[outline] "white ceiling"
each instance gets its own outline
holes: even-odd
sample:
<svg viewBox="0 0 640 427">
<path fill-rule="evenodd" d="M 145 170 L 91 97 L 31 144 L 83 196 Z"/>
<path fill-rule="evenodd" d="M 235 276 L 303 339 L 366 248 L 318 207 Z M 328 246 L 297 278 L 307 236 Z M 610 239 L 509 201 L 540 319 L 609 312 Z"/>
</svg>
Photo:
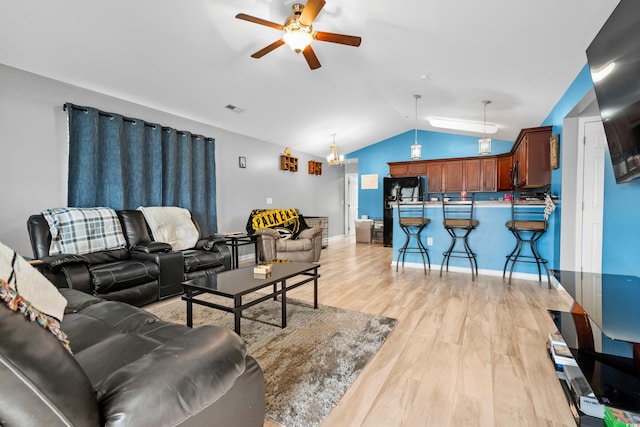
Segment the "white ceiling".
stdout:
<svg viewBox="0 0 640 427">
<path fill-rule="evenodd" d="M 493 101 L 487 108 L 487 121 L 500 126 L 493 138 L 514 140 L 521 128 L 540 125 L 586 62 L 585 50 L 619 0 L 329 0 L 314 22 L 314 30 L 362 36 L 362 44 L 358 48 L 316 41 L 312 45 L 323 67 L 311 72 L 303 58 L 284 45 L 257 61 L 249 55 L 281 37 L 280 32 L 271 28 L 235 19 L 235 15 L 241 12 L 281 24 L 290 14 L 291 0 L 2 0 L 0 8 L 0 63 L 222 128 L 319 156 L 327 155 L 333 133 L 341 152 L 349 152 L 415 128 L 414 94 L 423 95 L 418 105 L 418 128 L 433 131 L 427 121 L 430 116 L 483 121 L 483 98 Z M 240 115 L 224 107 L 230 103 L 247 110 Z"/>
</svg>

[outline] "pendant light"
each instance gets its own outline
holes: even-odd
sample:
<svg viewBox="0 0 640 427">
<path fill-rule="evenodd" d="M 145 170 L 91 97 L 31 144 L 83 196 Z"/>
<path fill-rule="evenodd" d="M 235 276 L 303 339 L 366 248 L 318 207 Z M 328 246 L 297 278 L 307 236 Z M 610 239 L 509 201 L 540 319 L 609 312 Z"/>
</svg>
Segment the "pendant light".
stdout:
<svg viewBox="0 0 640 427">
<path fill-rule="evenodd" d="M 331 147 L 331 151 L 329 155 L 327 157 L 327 161 L 329 165 L 342 165 L 344 161 L 344 155 L 339 155 L 338 153 L 338 149 L 335 142 L 336 133 L 332 134 L 333 138 L 333 143 Z"/>
<path fill-rule="evenodd" d="M 421 159 L 421 146 L 418 142 L 418 100 L 422 96 L 417 94 L 414 95 L 415 101 L 415 126 L 414 143 L 411 147 L 411 160 L 417 160 Z"/>
<path fill-rule="evenodd" d="M 484 105 L 484 117 L 483 134 L 482 138 L 478 140 L 479 146 L 479 155 L 487 154 L 491 154 L 491 139 L 487 137 L 486 132 L 486 111 L 487 105 L 492 102 L 489 100 L 483 100 L 482 102 Z"/>
</svg>

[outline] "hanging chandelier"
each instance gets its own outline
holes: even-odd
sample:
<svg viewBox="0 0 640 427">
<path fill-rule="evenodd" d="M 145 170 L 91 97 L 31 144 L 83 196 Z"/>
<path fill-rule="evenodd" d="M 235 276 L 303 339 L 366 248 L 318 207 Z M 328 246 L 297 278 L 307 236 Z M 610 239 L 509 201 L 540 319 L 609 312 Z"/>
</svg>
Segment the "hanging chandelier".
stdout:
<svg viewBox="0 0 640 427">
<path fill-rule="evenodd" d="M 417 94 L 414 95 L 415 101 L 415 124 L 414 143 L 411 147 L 411 160 L 417 160 L 421 159 L 421 146 L 418 142 L 418 100 L 422 96 Z"/>
<path fill-rule="evenodd" d="M 483 137 L 478 140 L 479 146 L 479 155 L 487 154 L 491 154 L 491 138 L 488 138 L 486 134 L 486 111 L 487 105 L 492 102 L 489 100 L 483 100 L 482 102 L 484 105 L 484 114 Z"/>
<path fill-rule="evenodd" d="M 336 144 L 335 141 L 336 133 L 332 134 L 333 139 L 333 143 L 331 147 L 331 151 L 329 155 L 327 157 L 327 161 L 329 165 L 342 165 L 344 161 L 344 155 L 339 155 L 338 153 L 338 149 Z"/>
</svg>

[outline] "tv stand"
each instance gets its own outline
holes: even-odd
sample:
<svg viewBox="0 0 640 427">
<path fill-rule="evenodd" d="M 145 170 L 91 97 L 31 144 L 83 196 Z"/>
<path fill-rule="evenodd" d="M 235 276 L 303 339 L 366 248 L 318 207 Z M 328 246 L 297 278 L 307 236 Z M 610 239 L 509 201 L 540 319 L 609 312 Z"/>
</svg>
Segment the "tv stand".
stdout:
<svg viewBox="0 0 640 427">
<path fill-rule="evenodd" d="M 640 278 L 631 276 L 574 272 L 570 271 L 555 271 L 554 276 L 573 298 L 574 302 L 569 312 L 550 311 L 555 323 L 571 351 L 581 370 L 600 402 L 608 406 L 640 412 L 640 309 Z M 602 420 L 581 414 L 564 383 L 563 386 L 577 424 L 583 426 L 604 425 Z"/>
</svg>

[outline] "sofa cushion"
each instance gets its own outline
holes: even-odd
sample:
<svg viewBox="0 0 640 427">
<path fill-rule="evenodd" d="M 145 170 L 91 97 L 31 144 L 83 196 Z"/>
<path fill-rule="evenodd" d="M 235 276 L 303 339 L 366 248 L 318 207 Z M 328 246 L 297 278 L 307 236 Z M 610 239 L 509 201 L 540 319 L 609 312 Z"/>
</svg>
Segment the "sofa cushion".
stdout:
<svg viewBox="0 0 640 427">
<path fill-rule="evenodd" d="M 105 294 L 116 291 L 129 288 L 156 280 L 159 275 L 159 268 L 157 264 L 152 262 L 146 261 L 128 260 L 90 266 L 90 270 L 91 278 L 96 294 Z"/>
<path fill-rule="evenodd" d="M 246 365 L 246 348 L 241 338 L 229 329 L 213 326 L 205 326 L 194 329 L 160 320 L 155 316 L 141 309 L 115 301 L 103 301 L 87 305 L 83 298 L 69 298 L 86 307 L 76 313 L 66 315 L 62 325 L 71 340 L 76 358 L 91 380 L 106 425 L 115 426 L 148 425 L 177 425 L 193 417 L 222 397 L 235 385 L 238 378 L 243 375 Z"/>
<path fill-rule="evenodd" d="M 98 406 L 90 381 L 74 358 L 58 341 L 53 335 L 25 317 L 0 304 L 0 376 L 2 384 L 3 394 L 0 410 L 0 419 L 3 425 L 25 426 L 29 425 L 48 426 L 100 426 Z"/>
</svg>

